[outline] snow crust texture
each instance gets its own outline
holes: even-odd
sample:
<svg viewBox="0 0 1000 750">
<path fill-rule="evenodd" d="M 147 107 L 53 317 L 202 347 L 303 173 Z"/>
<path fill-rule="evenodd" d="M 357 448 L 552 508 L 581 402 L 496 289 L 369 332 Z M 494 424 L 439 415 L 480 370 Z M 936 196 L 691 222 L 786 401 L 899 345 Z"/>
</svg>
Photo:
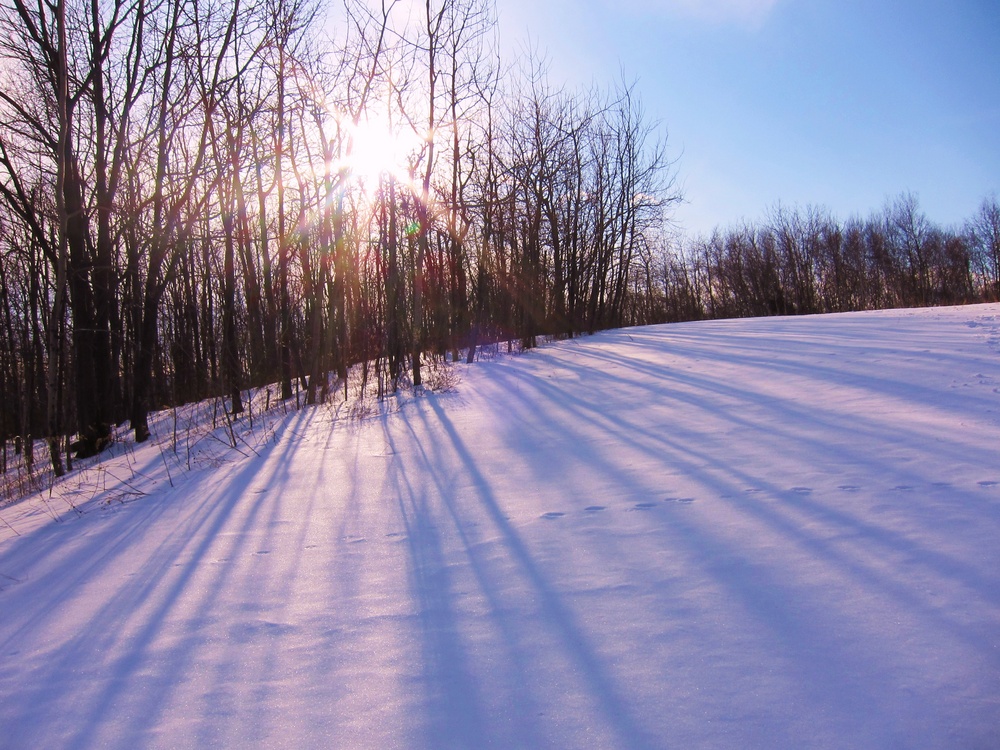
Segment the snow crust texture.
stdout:
<svg viewBox="0 0 1000 750">
<path fill-rule="evenodd" d="M 465 367 L 455 392 L 410 399 L 394 412 L 359 420 L 334 419 L 329 408 L 307 408 L 288 415 L 258 452 L 157 479 L 160 449 L 139 447 L 133 457 L 153 479 L 132 481 L 145 496 L 125 503 L 98 487 L 76 513 L 41 495 L 0 511 L 0 743 L 2 748 L 981 748 L 1000 747 L 1000 305 L 682 324 L 603 333 Z M 108 472 L 124 475 L 118 458 L 105 459 Z"/>
</svg>

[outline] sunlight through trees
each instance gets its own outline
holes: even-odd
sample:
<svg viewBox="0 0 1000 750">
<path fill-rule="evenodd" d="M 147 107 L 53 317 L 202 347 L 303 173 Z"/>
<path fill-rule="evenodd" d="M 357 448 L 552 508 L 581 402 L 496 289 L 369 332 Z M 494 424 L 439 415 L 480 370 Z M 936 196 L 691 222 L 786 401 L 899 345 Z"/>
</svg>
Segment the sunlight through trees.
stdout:
<svg viewBox="0 0 1000 750">
<path fill-rule="evenodd" d="M 728 230 L 681 248 L 670 239 L 669 209 L 680 198 L 663 128 L 646 117 L 636 87 L 624 81 L 605 90 L 567 91 L 550 84 L 542 61 L 528 53 L 513 66 L 499 57 L 494 8 L 489 0 L 346 0 L 332 39 L 325 38 L 325 13 L 311 0 L 30 2 L 4 0 L 0 8 L 0 310 L 0 439 L 31 451 L 32 437 L 46 437 L 56 473 L 71 455 L 90 456 L 106 445 L 112 424 L 129 420 L 139 442 L 149 437 L 147 414 L 166 405 L 223 395 L 237 414 L 245 387 L 280 382 L 285 399 L 304 391 L 307 403 L 325 400 L 357 364 L 381 394 L 421 381 L 424 362 L 474 358 L 478 344 L 501 342 L 528 349 L 543 335 L 569 336 L 615 326 L 711 316 L 807 312 L 972 300 L 1000 294 L 995 198 L 965 232 L 945 232 L 928 223 L 912 200 L 904 198 L 870 221 L 836 222 L 821 214 L 778 211 L 765 225 Z"/>
</svg>

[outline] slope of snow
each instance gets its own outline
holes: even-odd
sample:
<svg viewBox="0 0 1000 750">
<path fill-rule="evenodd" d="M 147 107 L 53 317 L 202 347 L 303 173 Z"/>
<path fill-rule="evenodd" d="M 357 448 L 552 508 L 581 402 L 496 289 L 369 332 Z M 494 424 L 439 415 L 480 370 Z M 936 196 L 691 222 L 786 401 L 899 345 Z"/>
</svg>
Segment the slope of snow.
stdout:
<svg viewBox="0 0 1000 750">
<path fill-rule="evenodd" d="M 163 477 L 170 464 L 163 451 L 145 447 L 103 462 L 100 476 L 125 477 L 146 496 L 130 502 L 96 479 L 75 512 L 46 493 L 0 512 L 0 747 L 9 748 L 337 747 L 342 748 L 986 748 L 1000 745 L 1000 304 L 971 307 L 684 324 L 609 332 L 464 367 L 455 391 L 410 399 L 393 412 L 353 421 L 324 406 L 288 413 L 253 450 Z"/>
</svg>

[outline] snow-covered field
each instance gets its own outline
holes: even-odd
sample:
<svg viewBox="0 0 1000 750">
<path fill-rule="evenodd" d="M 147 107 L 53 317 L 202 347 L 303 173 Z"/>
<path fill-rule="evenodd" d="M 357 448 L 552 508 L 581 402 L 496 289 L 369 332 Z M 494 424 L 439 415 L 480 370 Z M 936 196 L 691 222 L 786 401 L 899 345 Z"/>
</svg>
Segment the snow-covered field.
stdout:
<svg viewBox="0 0 1000 750">
<path fill-rule="evenodd" d="M 1000 304 L 970 307 L 685 324 L 605 333 L 464 367 L 454 391 L 408 398 L 390 412 L 347 420 L 345 408 L 304 408 L 252 433 L 257 441 L 182 468 L 191 454 L 148 445 L 107 458 L 65 485 L 0 511 L 0 748 L 1000 748 Z"/>
</svg>

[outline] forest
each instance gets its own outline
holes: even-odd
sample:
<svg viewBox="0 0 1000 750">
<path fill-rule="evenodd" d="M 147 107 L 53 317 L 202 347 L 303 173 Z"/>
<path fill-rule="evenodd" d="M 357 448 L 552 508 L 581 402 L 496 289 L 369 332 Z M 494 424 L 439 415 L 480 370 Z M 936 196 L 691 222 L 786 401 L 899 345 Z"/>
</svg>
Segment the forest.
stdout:
<svg viewBox="0 0 1000 750">
<path fill-rule="evenodd" d="M 512 64 L 500 56 L 495 8 L 490 0 L 347 0 L 335 12 L 309 0 L 2 0 L 0 11 L 0 435 L 4 465 L 10 443 L 33 465 L 33 439 L 45 438 L 53 472 L 63 474 L 72 458 L 94 455 L 109 442 L 113 425 L 128 422 L 138 443 L 147 439 L 152 410 L 218 396 L 230 414 L 240 414 L 244 389 L 278 382 L 283 399 L 302 393 L 307 404 L 330 399 L 358 364 L 380 395 L 423 383 L 430 364 L 474 358 L 483 344 L 529 349 L 543 336 L 569 337 L 611 327 L 707 318 L 799 314 L 1000 300 L 1000 203 L 992 195 L 962 227 L 941 228 L 924 216 L 915 197 L 905 193 L 865 218 L 837 219 L 821 208 L 775 208 L 765 218 L 719 229 L 707 237 L 682 238 L 669 218 L 682 197 L 664 126 L 644 112 L 637 85 L 627 82 L 575 92 L 551 84 L 542 56 L 529 51 Z"/>
</svg>

